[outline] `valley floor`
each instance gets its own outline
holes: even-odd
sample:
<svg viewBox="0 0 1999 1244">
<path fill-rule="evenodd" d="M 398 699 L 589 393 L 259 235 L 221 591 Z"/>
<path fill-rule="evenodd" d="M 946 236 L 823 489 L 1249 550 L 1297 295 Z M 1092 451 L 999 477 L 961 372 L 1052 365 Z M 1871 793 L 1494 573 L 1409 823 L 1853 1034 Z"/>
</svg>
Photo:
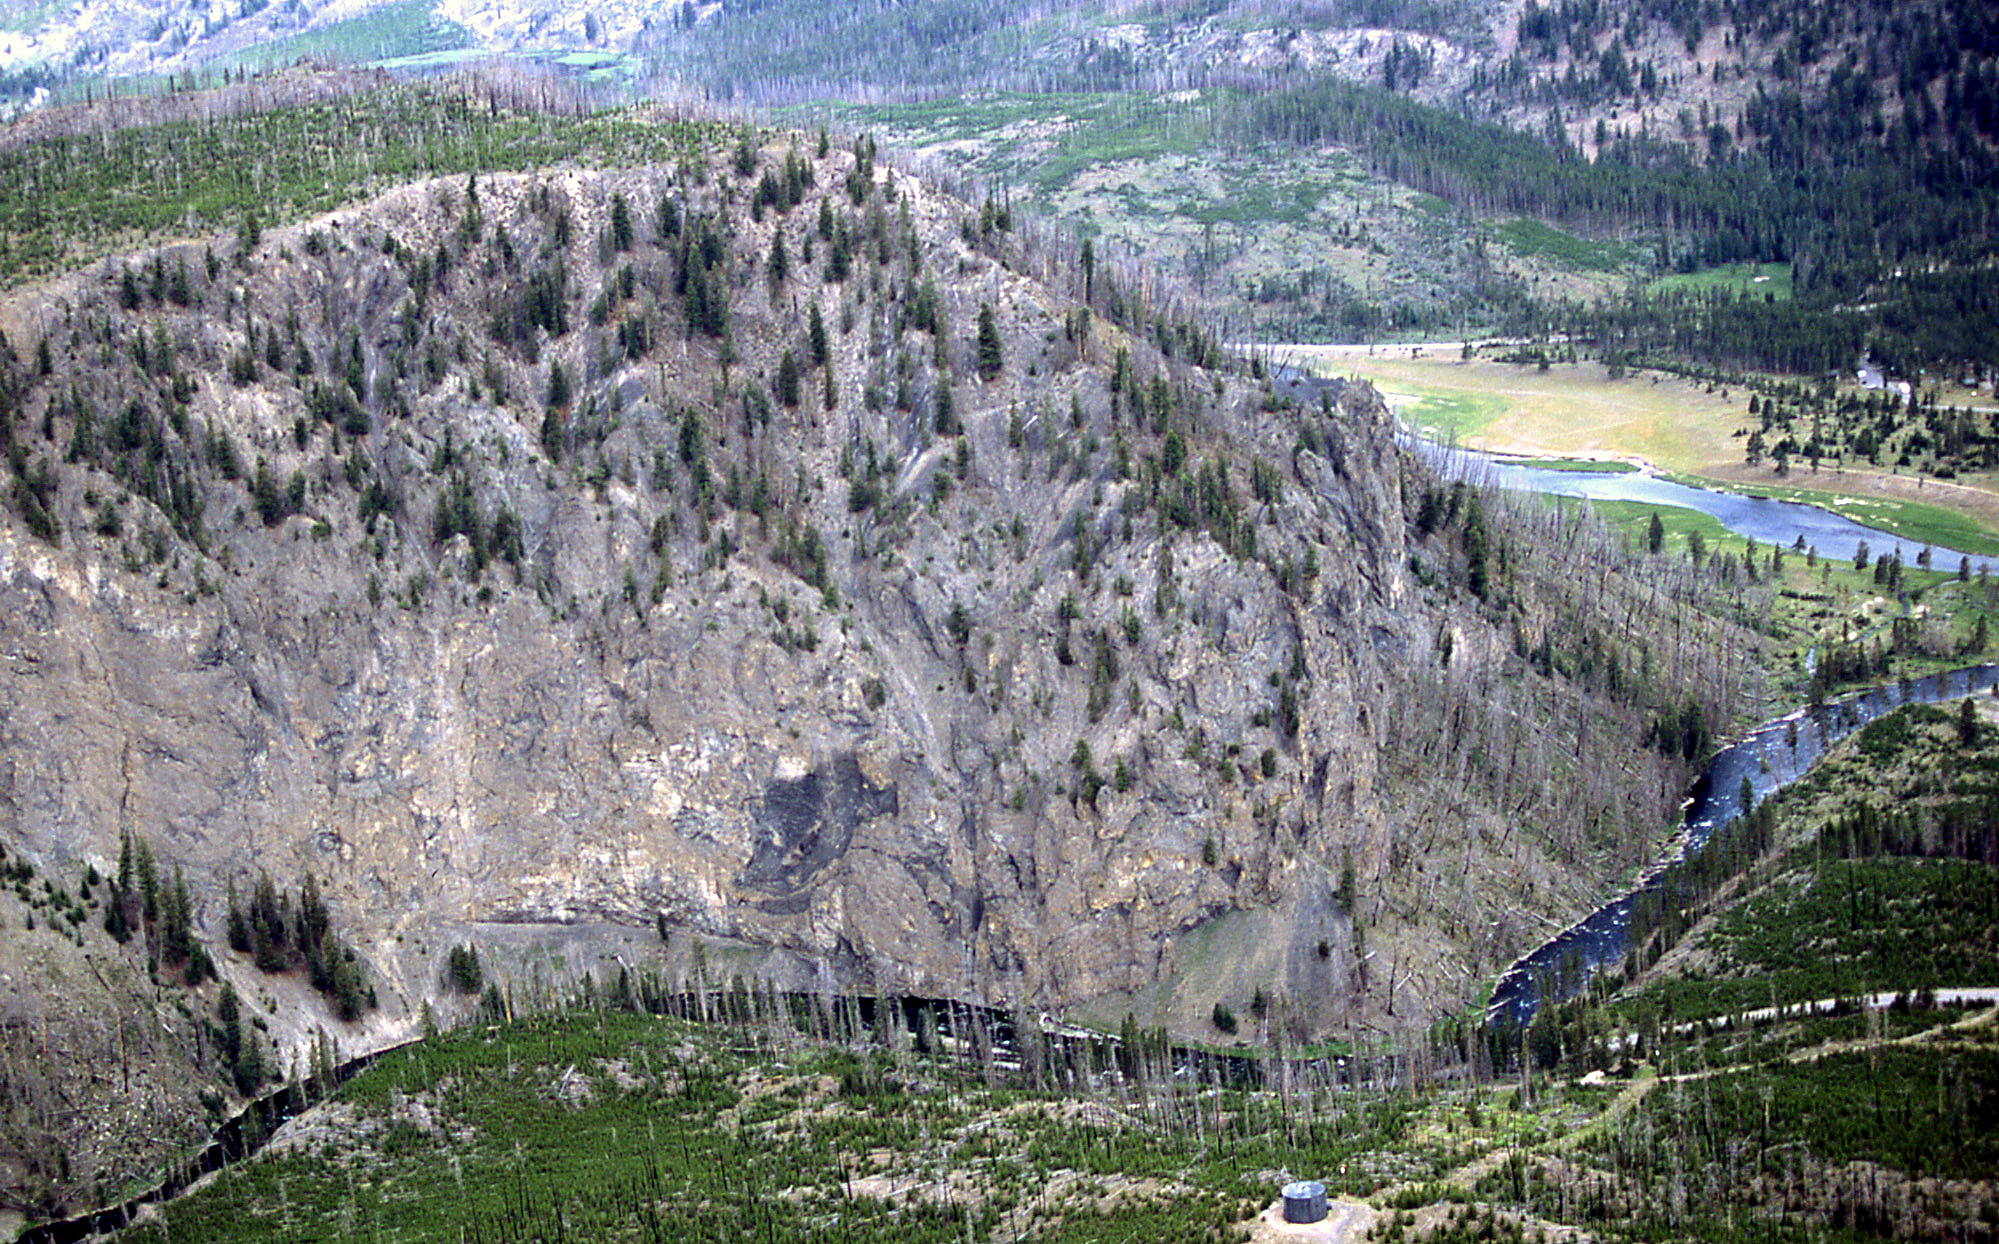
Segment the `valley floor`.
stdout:
<svg viewBox="0 0 1999 1244">
<path fill-rule="evenodd" d="M 1615 377 L 1599 362 L 1557 363 L 1546 369 L 1492 359 L 1490 346 L 1465 359 L 1463 342 L 1270 346 L 1271 355 L 1328 373 L 1359 376 L 1376 384 L 1407 425 L 1430 436 L 1497 454 L 1645 462 L 1659 470 L 1712 486 L 1831 504 L 1835 498 L 1854 498 L 1872 507 L 1864 520 L 1915 539 L 1932 538 L 1949 523 L 1937 513 L 1968 521 L 1990 538 L 1999 538 L 1999 488 L 1988 474 L 1971 474 L 1945 480 L 1900 467 L 1823 461 L 1816 469 L 1800 459 L 1781 472 L 1769 459 L 1754 467 L 1745 462 L 1745 431 L 1759 422 L 1747 409 L 1754 391 L 1645 371 Z M 1989 413 L 1990 396 L 1959 392 L 1943 399 L 1944 404 Z"/>
</svg>

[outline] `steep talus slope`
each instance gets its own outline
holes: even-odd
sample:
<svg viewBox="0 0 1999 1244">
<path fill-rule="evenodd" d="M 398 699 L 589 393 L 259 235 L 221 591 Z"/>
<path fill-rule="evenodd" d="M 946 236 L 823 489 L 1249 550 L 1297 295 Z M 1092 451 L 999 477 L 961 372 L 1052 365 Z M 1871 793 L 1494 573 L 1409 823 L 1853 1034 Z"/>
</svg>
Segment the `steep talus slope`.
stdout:
<svg viewBox="0 0 1999 1244">
<path fill-rule="evenodd" d="M 300 1066 L 321 1031 L 350 1051 L 415 1031 L 425 1004 L 452 1013 L 444 952 L 467 941 L 523 1005 L 552 982 L 623 968 L 670 986 L 739 973 L 779 984 L 914 992 L 1052 1010 L 1089 1003 L 1190 1030 L 1215 1001 L 1267 992 L 1296 1031 L 1419 1022 L 1453 1006 L 1536 930 L 1491 908 L 1573 914 L 1665 819 L 1680 762 L 1632 749 L 1654 701 L 1699 693 L 1712 713 L 1730 700 L 1675 664 L 1608 696 L 1545 637 L 1631 628 L 1641 595 L 1690 634 L 1705 625 L 1697 583 L 1658 586 L 1609 548 L 1600 583 L 1573 582 L 1574 541 L 1440 487 L 1396 445 L 1385 407 L 1363 386 L 1335 386 L 1299 409 L 1223 371 L 1213 338 L 1147 308 L 1130 280 L 1071 266 L 1052 244 L 847 151 L 688 125 L 676 166 L 428 181 L 293 229 L 187 243 L 82 271 L 1 307 L 11 504 L 0 534 L 0 843 L 50 879 L 116 873 L 126 830 L 186 880 L 193 931 L 250 1006 L 275 1058 Z M 10 1024 L 12 1195 L 46 1205 L 89 1199 L 88 1180 L 125 1175 L 172 1137 L 121 1132 L 109 1099 L 113 981 L 87 984 L 79 958 L 150 994 L 159 1050 L 136 1071 L 182 1136 L 223 1098 L 213 984 L 184 991 L 157 923 L 120 948 L 97 925 L 103 898 L 60 931 L 4 916 L 16 1019 L 63 998 L 62 1059 L 34 1053 L 29 1023 Z M 341 1024 L 293 972 L 268 975 L 228 948 L 228 886 L 246 899 L 266 873 L 283 889 L 312 876 L 378 1005 Z M 1522 821 L 1531 793 L 1561 786 L 1572 731 L 1615 740 L 1592 797 Z M 1440 808 L 1465 818 L 1451 888 L 1409 870 L 1408 824 L 1434 836 Z M 1523 784 L 1523 741 L 1552 757 Z M 68 1116 L 31 1105 L 53 1099 L 96 1103 Z"/>
</svg>

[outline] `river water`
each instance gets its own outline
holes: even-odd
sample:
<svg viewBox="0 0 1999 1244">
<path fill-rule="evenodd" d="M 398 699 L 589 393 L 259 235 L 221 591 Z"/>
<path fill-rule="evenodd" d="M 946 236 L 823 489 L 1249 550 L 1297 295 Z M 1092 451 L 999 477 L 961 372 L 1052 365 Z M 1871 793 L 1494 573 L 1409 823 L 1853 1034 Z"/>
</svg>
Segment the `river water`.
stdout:
<svg viewBox="0 0 1999 1244">
<path fill-rule="evenodd" d="M 1674 482 L 1649 472 L 1583 472 L 1524 466 L 1501 457 L 1460 449 L 1447 449 L 1428 442 L 1416 443 L 1445 475 L 1516 490 L 1592 500 L 1628 501 L 1696 510 L 1714 517 L 1728 530 L 1762 544 L 1793 548 L 1800 539 L 1824 558 L 1850 561 L 1864 541 L 1873 556 L 1900 552 L 1903 562 L 1913 568 L 1924 545 L 1859 523 L 1821 506 L 1711 490 Z M 1974 571 L 1999 558 L 1932 546 L 1934 568 L 1950 570 L 1967 557 Z"/>
<path fill-rule="evenodd" d="M 1638 884 L 1513 964 L 1497 981 L 1487 1018 L 1509 1017 L 1523 1026 L 1531 1020 L 1544 992 L 1554 992 L 1554 981 L 1572 955 L 1585 974 L 1567 982 L 1565 996 L 1579 991 L 1588 972 L 1621 963 L 1627 949 L 1626 927 L 1635 896 L 1657 886 L 1665 866 L 1702 849 L 1715 831 L 1740 812 L 1740 786 L 1747 777 L 1759 802 L 1805 773 L 1834 744 L 1854 730 L 1905 704 L 1937 702 L 1990 691 L 1999 681 L 1999 665 L 1985 664 L 1857 692 L 1765 722 L 1714 756 L 1692 788 L 1685 807 L 1681 831 L 1668 853 L 1651 867 Z M 1796 726 L 1796 746 L 1790 743 L 1792 725 Z"/>
<path fill-rule="evenodd" d="M 1687 799 L 1682 826 L 1669 854 L 1652 865 L 1639 888 L 1626 892 L 1515 963 L 1497 982 L 1488 1016 L 1526 1024 L 1570 957 L 1584 972 L 1565 986 L 1573 993 L 1592 971 L 1621 961 L 1626 951 L 1626 926 L 1635 895 L 1655 886 L 1666 865 L 1702 848 L 1714 831 L 1738 813 L 1741 783 L 1747 777 L 1759 801 L 1809 769 L 1825 749 L 1856 728 L 1905 703 L 1930 702 L 1988 690 L 1999 678 L 1999 666 L 1986 665 L 1856 693 L 1816 708 L 1801 709 L 1765 723 L 1712 758 Z M 1447 476 L 1506 488 L 1590 500 L 1630 501 L 1698 510 L 1715 518 L 1727 529 L 1766 546 L 1794 547 L 1800 539 L 1822 557 L 1849 561 L 1864 541 L 1874 557 L 1897 553 L 1912 566 L 1925 546 L 1861 524 L 1818 506 L 1709 490 L 1665 480 L 1647 471 L 1617 473 L 1568 471 L 1523 466 L 1492 455 L 1418 442 L 1418 449 Z M 1982 572 L 1993 559 L 1946 548 L 1931 548 L 1934 567 L 1946 570 L 1963 558 Z M 1795 724 L 1797 745 L 1788 742 Z"/>
<path fill-rule="evenodd" d="M 1905 703 L 1930 702 L 1988 690 L 1999 680 L 1999 665 L 1984 665 L 1857 693 L 1768 721 L 1717 754 L 1694 785 L 1685 807 L 1682 827 L 1667 855 L 1653 864 L 1639 884 L 1517 961 L 1497 982 L 1487 1018 L 1508 1016 L 1524 1026 L 1570 955 L 1587 973 L 1622 960 L 1626 950 L 1626 926 L 1635 895 L 1655 886 L 1666 865 L 1702 848 L 1714 831 L 1737 813 L 1742 779 L 1748 777 L 1758 801 L 1808 770 L 1825 749 L 1856 728 Z M 1626 501 L 1696 510 L 1716 518 L 1726 529 L 1764 545 L 1794 548 L 1800 540 L 1828 559 L 1851 560 L 1864 541 L 1872 557 L 1898 553 L 1906 564 L 1915 565 L 1923 545 L 1859 523 L 1819 506 L 1710 490 L 1666 480 L 1651 472 L 1578 472 L 1526 466 L 1506 458 L 1410 437 L 1404 441 L 1443 475 L 1483 485 L 1589 500 Z M 1304 406 L 1339 397 L 1347 382 L 1286 368 L 1275 369 L 1277 391 Z M 1933 567 L 1947 571 L 1962 559 L 1982 572 L 1999 558 L 1932 546 Z M 1797 743 L 1788 742 L 1795 723 Z"/>
<path fill-rule="evenodd" d="M 1851 560 L 1864 541 L 1872 556 L 1899 553 L 1904 563 L 1913 567 L 1924 545 L 1865 525 L 1818 505 L 1736 494 L 1673 482 L 1646 468 L 1633 472 L 1584 472 L 1525 466 L 1505 457 L 1406 436 L 1403 441 L 1447 476 L 1514 490 L 1590 500 L 1623 501 L 1695 510 L 1713 517 L 1731 532 L 1764 544 L 1793 549 L 1799 540 L 1826 559 Z M 1323 377 L 1285 365 L 1272 369 L 1273 392 L 1309 410 L 1323 399 L 1336 402 L 1350 382 L 1341 377 Z M 1948 571 L 1967 558 L 1974 570 L 1999 564 L 1999 557 L 1939 547 L 1931 548 L 1934 568 Z"/>
<path fill-rule="evenodd" d="M 1629 912 L 1637 895 L 1656 886 L 1665 866 L 1700 850 L 1716 830 L 1738 813 L 1741 782 L 1747 776 L 1759 801 L 1803 774 L 1836 742 L 1859 727 L 1905 704 L 1961 697 L 1999 685 L 1999 665 L 1988 664 L 1868 690 L 1768 721 L 1716 755 L 1693 786 L 1672 849 L 1647 871 L 1640 883 L 1512 964 L 1496 984 L 1487 1017 L 1527 1024 L 1565 961 L 1577 962 L 1587 973 L 1623 960 Z M 1701 511 L 1739 535 L 1790 549 L 1801 539 L 1823 557 L 1850 560 L 1864 541 L 1873 555 L 1897 553 L 1911 566 L 1924 546 L 1860 524 L 1817 506 L 1708 490 L 1663 479 L 1650 472 L 1576 472 L 1524 466 L 1496 456 L 1413 439 L 1413 446 L 1449 477 L 1516 490 L 1590 500 L 1632 501 Z M 246 1141 L 244 1121 L 251 1110 L 263 1114 L 265 1136 L 306 1102 L 282 1088 L 228 1122 L 200 1152 L 177 1167 L 164 1183 L 121 1204 L 62 1222 L 39 1224 L 20 1237 L 41 1244 L 66 1244 L 128 1224 L 141 1205 L 170 1200 L 200 1175 L 239 1159 L 260 1146 Z M 1315 402 L 1321 388 L 1336 398 L 1345 382 L 1306 376 L 1278 368 L 1279 387 L 1301 402 Z M 1993 558 L 1937 547 L 1931 550 L 1938 569 L 1964 557 L 1982 571 Z M 1227 1067 L 1232 1078 L 1255 1077 L 1254 1061 L 1190 1051 Z M 1011 1017 L 995 1010 L 988 1016 L 1001 1043 L 1011 1045 Z M 338 1069 L 341 1082 L 376 1059 L 382 1051 L 353 1060 Z M 1181 1075 L 1195 1068 L 1182 1050 Z M 970 1014 L 987 1008 L 945 1003 Z M 1090 1037 L 1090 1043 L 1115 1046 L 1110 1038 Z"/>
</svg>

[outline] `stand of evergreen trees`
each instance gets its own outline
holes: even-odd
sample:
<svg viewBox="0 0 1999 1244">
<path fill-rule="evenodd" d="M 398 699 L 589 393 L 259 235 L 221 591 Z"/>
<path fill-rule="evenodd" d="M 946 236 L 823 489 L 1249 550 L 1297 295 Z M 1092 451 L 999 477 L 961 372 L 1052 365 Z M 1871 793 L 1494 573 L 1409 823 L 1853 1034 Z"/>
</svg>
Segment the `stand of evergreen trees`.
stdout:
<svg viewBox="0 0 1999 1244">
<path fill-rule="evenodd" d="M 274 974 L 304 969 L 313 987 L 325 995 L 341 1020 L 350 1022 L 377 1004 L 373 987 L 366 982 L 355 952 L 332 931 L 329 912 L 310 873 L 301 878 L 295 905 L 290 894 L 281 894 L 268 875 L 261 873 L 247 906 L 240 901 L 232 879 L 228 887 L 228 938 L 232 950 L 248 955 L 260 970 Z"/>
<path fill-rule="evenodd" d="M 122 834 L 119 864 L 104 905 L 104 929 L 121 943 L 127 942 L 135 931 L 146 935 L 152 969 L 172 973 L 191 988 L 217 976 L 212 958 L 193 934 L 193 905 L 181 867 L 175 865 L 171 879 L 164 877 L 147 839 L 126 829 Z"/>
</svg>

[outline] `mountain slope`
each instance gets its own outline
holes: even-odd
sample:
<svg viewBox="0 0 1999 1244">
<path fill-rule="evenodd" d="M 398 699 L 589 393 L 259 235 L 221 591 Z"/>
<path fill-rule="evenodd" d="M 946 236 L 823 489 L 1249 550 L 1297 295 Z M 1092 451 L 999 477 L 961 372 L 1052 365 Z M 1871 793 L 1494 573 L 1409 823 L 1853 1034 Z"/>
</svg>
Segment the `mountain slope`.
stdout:
<svg viewBox="0 0 1999 1244">
<path fill-rule="evenodd" d="M 8 921 L 0 952 L 56 1026 L 57 1059 L 16 1028 L 23 1102 L 56 1095 L 100 1104 L 93 1117 L 20 1114 L 16 1198 L 78 1200 L 160 1151 L 111 1127 L 114 984 L 39 969 L 57 942 L 143 981 L 179 1052 L 138 1067 L 156 1115 L 186 1129 L 256 1074 L 375 1044 L 471 1009 L 449 981 L 454 946 L 476 951 L 503 1007 L 532 1008 L 583 974 L 641 973 L 664 989 L 745 975 L 785 986 L 918 993 L 1140 1018 L 1198 1036 L 1221 1001 L 1293 1035 L 1422 1022 L 1449 1007 L 1655 841 L 1685 775 L 1679 722 L 1719 726 L 1752 695 L 1756 590 L 1722 557 L 1696 570 L 1627 553 L 1588 523 L 1442 485 L 1395 444 L 1387 411 L 1360 385 L 1287 392 L 1236 373 L 1143 268 L 1079 263 L 1067 242 L 950 198 L 875 160 L 873 145 L 616 115 L 568 125 L 630 129 L 659 163 L 431 179 L 284 229 L 239 229 L 93 265 L 1 303 L 10 511 L 0 535 L 6 661 L 0 842 L 38 878 L 117 877 L 127 830 L 189 894 L 145 918 L 135 891 L 78 897 L 68 929 Z M 312 930 L 274 949 L 231 927 L 231 896 L 268 928 Z M 186 942 L 210 956 L 255 1020 L 232 1021 Z M 114 907 L 140 934 L 113 942 Z"/>
<path fill-rule="evenodd" d="M 828 4 L 821 0 L 597 7 L 586 13 L 532 3 L 302 3 L 213 12 L 196 3 L 160 16 L 143 31 L 116 6 L 29 7 L 0 51 L 28 68 L 0 79 L 0 99 L 103 93 L 103 74 L 174 73 L 173 87 L 306 59 L 428 72 L 471 59 L 530 65 L 564 76 L 580 92 L 795 106 L 810 124 L 838 105 L 843 124 L 883 129 L 1002 186 L 1071 227 L 1122 244 L 1135 236 L 1172 263 L 1215 312 L 1284 340 L 1372 340 L 1381 335 L 1546 335 L 1559 323 L 1613 360 L 1635 357 L 1809 375 L 1853 369 L 1863 356 L 1913 380 L 1926 370 L 1983 383 L 1993 354 L 1984 273 L 1991 266 L 1999 29 L 1982 7 L 1934 0 L 1916 6 L 1845 0 L 1799 15 L 1791 5 L 1264 1 L 1079 6 L 1046 1 Z M 1790 306 L 1713 306 L 1715 299 L 1648 283 L 1744 261 L 1790 266 Z M 1162 255 L 1142 240 L 1151 233 L 1170 237 Z"/>
</svg>

